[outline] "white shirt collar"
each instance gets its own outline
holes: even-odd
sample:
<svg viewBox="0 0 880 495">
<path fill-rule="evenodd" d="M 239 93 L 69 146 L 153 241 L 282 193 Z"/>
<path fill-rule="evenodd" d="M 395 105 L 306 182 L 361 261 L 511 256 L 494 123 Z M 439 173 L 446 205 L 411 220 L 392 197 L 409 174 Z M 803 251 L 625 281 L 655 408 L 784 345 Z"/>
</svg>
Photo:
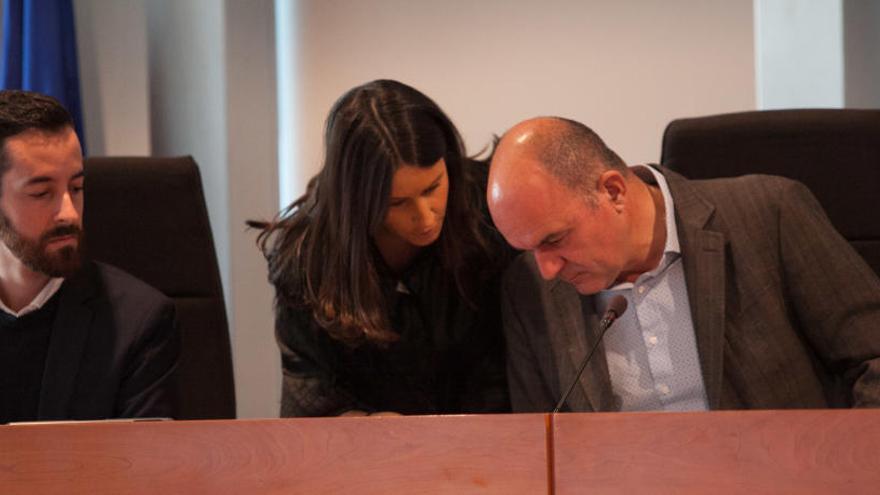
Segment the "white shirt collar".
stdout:
<svg viewBox="0 0 880 495">
<path fill-rule="evenodd" d="M 0 310 L 1 310 L 17 318 L 38 310 L 43 307 L 48 300 L 57 293 L 64 281 L 64 278 L 51 278 L 48 282 L 29 304 L 25 306 L 17 312 L 10 309 L 0 299 Z"/>
<path fill-rule="evenodd" d="M 653 176 L 657 184 L 661 191 L 665 207 L 666 239 L 664 253 L 676 253 L 680 254 L 680 244 L 676 225 L 673 199 L 669 191 L 667 182 L 663 174 L 654 168 L 649 166 L 643 166 L 642 169 L 647 169 Z"/>
<path fill-rule="evenodd" d="M 667 182 L 662 173 L 650 166 L 638 165 L 630 168 L 633 172 L 647 183 L 645 171 L 649 172 L 653 177 L 656 184 L 660 189 L 664 203 L 666 231 L 666 239 L 664 249 L 664 253 L 657 267 L 641 276 L 652 277 L 663 270 L 666 265 L 680 255 L 680 245 L 675 218 L 674 205 L 672 197 L 669 191 Z M 631 282 L 622 282 L 612 286 L 604 290 L 613 291 L 632 288 L 635 285 Z"/>
</svg>

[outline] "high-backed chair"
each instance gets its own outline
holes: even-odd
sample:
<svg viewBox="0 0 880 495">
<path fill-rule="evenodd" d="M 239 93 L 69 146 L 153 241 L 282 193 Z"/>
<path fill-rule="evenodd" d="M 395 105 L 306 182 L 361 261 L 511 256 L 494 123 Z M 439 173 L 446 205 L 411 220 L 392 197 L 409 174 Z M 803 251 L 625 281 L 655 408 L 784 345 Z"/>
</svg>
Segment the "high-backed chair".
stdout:
<svg viewBox="0 0 880 495">
<path fill-rule="evenodd" d="M 181 358 L 178 373 L 180 385 L 178 395 L 181 413 L 178 419 L 235 418 L 235 402 L 230 342 L 219 270 L 198 167 L 191 157 L 165 158 L 133 158 L 101 157 L 85 159 L 85 191 L 84 224 L 87 251 L 92 258 L 117 266 L 157 288 L 174 301 L 177 311 L 178 327 L 181 334 Z"/>
<path fill-rule="evenodd" d="M 822 204 L 834 226 L 853 246 L 876 272 L 880 274 L 880 142 L 880 110 L 809 109 L 795 110 L 756 111 L 674 120 L 667 126 L 663 138 L 661 163 L 689 178 L 696 179 L 736 176 L 755 173 L 779 175 L 795 179 L 805 184 Z"/>
</svg>

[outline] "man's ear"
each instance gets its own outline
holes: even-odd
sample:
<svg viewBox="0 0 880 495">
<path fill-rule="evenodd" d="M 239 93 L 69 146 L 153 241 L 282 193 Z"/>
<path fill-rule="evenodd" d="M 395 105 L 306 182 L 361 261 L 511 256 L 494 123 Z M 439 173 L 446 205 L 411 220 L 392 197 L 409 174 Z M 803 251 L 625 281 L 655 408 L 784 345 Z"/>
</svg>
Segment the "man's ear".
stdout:
<svg viewBox="0 0 880 495">
<path fill-rule="evenodd" d="M 609 201 L 618 211 L 622 211 L 626 201 L 627 185 L 627 181 L 619 171 L 615 170 L 606 170 L 600 174 L 598 181 L 598 195 L 606 197 Z"/>
</svg>

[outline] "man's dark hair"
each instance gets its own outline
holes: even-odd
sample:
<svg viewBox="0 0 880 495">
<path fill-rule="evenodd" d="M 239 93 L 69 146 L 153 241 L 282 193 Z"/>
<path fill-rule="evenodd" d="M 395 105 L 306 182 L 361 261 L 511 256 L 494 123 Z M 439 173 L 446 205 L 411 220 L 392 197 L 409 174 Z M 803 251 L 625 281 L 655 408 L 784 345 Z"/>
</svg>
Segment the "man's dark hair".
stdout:
<svg viewBox="0 0 880 495">
<path fill-rule="evenodd" d="M 57 100 L 49 96 L 34 92 L 19 90 L 1 90 L 0 95 L 0 179 L 9 167 L 5 149 L 5 144 L 7 139 L 32 129 L 52 133 L 58 132 L 67 127 L 73 128 L 74 124 L 71 115 Z"/>
<path fill-rule="evenodd" d="M 627 165 L 592 129 L 576 121 L 559 117 L 552 118 L 561 125 L 552 134 L 551 138 L 537 146 L 540 161 L 549 172 L 569 188 L 581 191 L 588 189 L 603 171 L 613 169 L 627 174 Z"/>
</svg>

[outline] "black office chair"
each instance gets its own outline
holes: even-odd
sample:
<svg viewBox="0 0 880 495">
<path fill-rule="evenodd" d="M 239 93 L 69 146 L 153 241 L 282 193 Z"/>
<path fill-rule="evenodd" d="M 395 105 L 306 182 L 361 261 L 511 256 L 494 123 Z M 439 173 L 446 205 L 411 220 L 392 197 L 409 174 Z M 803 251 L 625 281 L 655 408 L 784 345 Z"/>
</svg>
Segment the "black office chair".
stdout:
<svg viewBox="0 0 880 495">
<path fill-rule="evenodd" d="M 694 179 L 737 176 L 756 173 L 786 176 L 804 183 L 818 199 L 836 228 L 880 276 L 880 216 L 877 212 L 880 195 L 880 110 L 820 109 L 757 111 L 674 120 L 668 125 L 663 136 L 661 163 L 687 177 Z"/>
<path fill-rule="evenodd" d="M 198 168 L 192 157 L 159 158 L 99 157 L 86 159 L 84 166 L 86 179 L 85 188 L 84 225 L 87 251 L 92 258 L 117 266 L 160 290 L 175 302 L 181 337 L 181 354 L 178 397 L 181 413 L 178 419 L 235 418 L 235 399 L 230 342 L 219 270 Z"/>
</svg>

